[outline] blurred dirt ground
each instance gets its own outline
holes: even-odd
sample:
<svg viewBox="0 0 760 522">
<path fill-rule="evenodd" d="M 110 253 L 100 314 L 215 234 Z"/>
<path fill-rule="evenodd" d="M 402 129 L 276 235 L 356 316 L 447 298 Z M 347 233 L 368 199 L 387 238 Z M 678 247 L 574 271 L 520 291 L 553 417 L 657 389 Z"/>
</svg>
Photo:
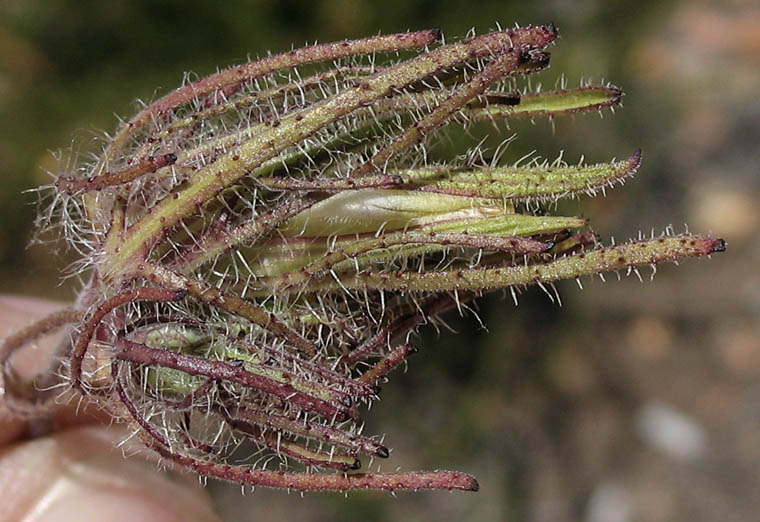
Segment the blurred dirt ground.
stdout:
<svg viewBox="0 0 760 522">
<path fill-rule="evenodd" d="M 34 195 L 20 192 L 49 181 L 43 170 L 57 168 L 49 150 L 67 148 L 75 135 L 86 146 L 97 129 L 114 129 L 114 112 L 129 116 L 134 97 L 148 98 L 179 83 L 184 69 L 207 73 L 268 49 L 275 51 L 316 39 L 321 41 L 440 25 L 449 37 L 462 36 L 471 27 L 555 21 L 562 34 L 543 82 L 550 84 L 563 72 L 572 86 L 584 78 L 609 79 L 626 90 L 625 107 L 601 119 L 591 116 L 548 122 L 513 126 L 520 136 L 507 155 L 514 160 L 533 149 L 551 158 L 564 148 L 566 160 L 604 161 L 642 146 L 645 160 L 636 178 L 602 198 L 574 202 L 569 208 L 590 217 L 596 231 L 620 240 L 671 225 L 726 237 L 729 251 L 712 259 L 660 267 L 652 283 L 648 277 L 585 281 L 582 293 L 573 282 L 561 285 L 562 309 L 535 290 L 524 293 L 516 309 L 509 299 L 487 298 L 480 309 L 488 334 L 471 318 L 450 320 L 460 334 L 426 335 L 406 374 L 394 376 L 369 416 L 368 433 L 384 432 L 393 452 L 383 469 L 455 468 L 478 476 L 480 493 L 308 495 L 259 490 L 242 496 L 238 487 L 210 484 L 226 520 L 584 520 L 590 522 L 757 520 L 760 506 L 760 260 L 760 88 L 760 7 L 752 0 L 607 3 L 554 0 L 529 9 L 515 3 L 444 1 L 433 2 L 320 0 L 311 3 L 252 1 L 212 6 L 211 2 L 127 2 L 4 0 L 0 10 L 0 291 L 71 300 L 76 278 L 59 283 L 62 269 L 75 258 L 54 242 L 27 248 L 34 214 Z"/>
</svg>

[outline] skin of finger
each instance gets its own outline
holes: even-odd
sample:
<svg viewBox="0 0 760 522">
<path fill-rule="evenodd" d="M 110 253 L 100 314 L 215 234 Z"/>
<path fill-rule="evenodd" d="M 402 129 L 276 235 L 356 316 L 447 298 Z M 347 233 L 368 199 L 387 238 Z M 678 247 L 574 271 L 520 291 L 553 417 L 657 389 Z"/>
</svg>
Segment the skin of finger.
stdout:
<svg viewBox="0 0 760 522">
<path fill-rule="evenodd" d="M 221 520 L 214 513 L 204 489 L 192 477 L 159 471 L 155 463 L 136 457 L 125 459 L 122 451 L 131 452 L 129 445 L 117 449 L 116 444 L 127 437 L 127 433 L 117 427 L 108 428 L 86 426 L 10 446 L 0 454 L 0 486 L 3 490 L 4 501 L 0 503 L 0 520 L 38 521 L 139 520 L 148 522 L 211 521 Z"/>
</svg>

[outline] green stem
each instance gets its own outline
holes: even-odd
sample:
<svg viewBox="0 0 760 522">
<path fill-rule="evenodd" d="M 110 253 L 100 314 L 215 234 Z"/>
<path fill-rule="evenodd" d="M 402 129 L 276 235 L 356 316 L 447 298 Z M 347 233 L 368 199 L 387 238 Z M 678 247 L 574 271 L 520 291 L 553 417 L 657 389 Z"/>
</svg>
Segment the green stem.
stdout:
<svg viewBox="0 0 760 522">
<path fill-rule="evenodd" d="M 542 264 L 533 264 L 500 268 L 479 268 L 442 272 L 407 272 L 393 273 L 373 272 L 342 275 L 340 281 L 324 279 L 309 285 L 308 290 L 313 292 L 338 291 L 345 289 L 377 290 L 411 292 L 484 291 L 554 281 L 610 271 L 622 270 L 690 257 L 697 257 L 725 250 L 724 240 L 710 237 L 681 235 L 605 248 L 561 258 Z"/>
</svg>

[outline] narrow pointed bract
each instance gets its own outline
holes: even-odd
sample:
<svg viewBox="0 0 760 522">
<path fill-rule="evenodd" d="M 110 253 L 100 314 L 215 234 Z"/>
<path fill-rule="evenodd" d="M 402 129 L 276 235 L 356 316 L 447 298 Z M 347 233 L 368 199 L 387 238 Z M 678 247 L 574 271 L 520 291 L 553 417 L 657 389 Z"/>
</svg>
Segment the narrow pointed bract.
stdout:
<svg viewBox="0 0 760 522">
<path fill-rule="evenodd" d="M 547 68 L 557 29 L 548 25 L 499 30 L 444 45 L 437 29 L 305 47 L 237 66 L 187 84 L 150 104 L 116 131 L 94 164 L 56 176 L 51 206 L 43 216 L 59 215 L 66 239 L 83 253 L 90 279 L 74 306 L 4 339 L 2 346 L 3 380 L 12 407 L 26 411 L 43 409 L 55 390 L 68 386 L 99 401 L 138 432 L 146 446 L 173 462 L 204 475 L 246 484 L 299 490 L 408 489 L 478 490 L 475 478 L 461 472 L 357 472 L 366 457 L 389 458 L 389 449 L 374 436 L 362 434 L 362 416 L 397 367 L 414 360 L 410 334 L 452 308 L 462 311 L 483 293 L 614 271 L 629 272 L 644 266 L 724 251 L 722 239 L 675 233 L 604 248 L 584 217 L 547 215 L 539 208 L 563 198 L 598 194 L 631 178 L 641 164 L 641 150 L 618 162 L 570 165 L 562 161 L 511 164 L 477 146 L 452 163 L 437 162 L 431 150 L 448 128 L 486 120 L 503 127 L 513 118 L 553 118 L 618 106 L 623 93 L 609 84 L 535 93 L 520 87 L 519 79 Z M 66 326 L 70 332 L 45 382 L 44 394 L 14 374 L 10 355 L 41 335 Z"/>
</svg>

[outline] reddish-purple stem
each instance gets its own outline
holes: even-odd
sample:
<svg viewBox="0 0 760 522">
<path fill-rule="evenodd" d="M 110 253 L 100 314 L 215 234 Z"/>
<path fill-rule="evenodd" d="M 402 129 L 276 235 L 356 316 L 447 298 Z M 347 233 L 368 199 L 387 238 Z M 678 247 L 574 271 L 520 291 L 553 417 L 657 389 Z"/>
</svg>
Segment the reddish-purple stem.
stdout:
<svg viewBox="0 0 760 522">
<path fill-rule="evenodd" d="M 395 156 L 407 149 L 423 141 L 433 130 L 442 125 L 468 102 L 484 92 L 488 87 L 514 70 L 525 61 L 522 48 L 516 48 L 505 53 L 462 86 L 453 94 L 441 103 L 426 116 L 408 128 L 391 143 L 379 151 L 370 159 L 352 172 L 352 176 L 357 178 L 367 175 L 376 170 L 384 171 L 386 164 Z"/>
<path fill-rule="evenodd" d="M 54 312 L 31 324 L 9 335 L 0 342 L 0 372 L 3 378 L 0 382 L 2 389 L 5 393 L 5 402 L 9 409 L 27 414 L 45 407 L 53 396 L 50 390 L 60 380 L 57 371 L 58 367 L 62 364 L 62 360 L 57 358 L 66 356 L 71 347 L 70 340 L 65 338 L 59 343 L 55 356 L 44 372 L 36 376 L 31 380 L 23 380 L 13 369 L 10 359 L 17 351 L 43 336 L 65 325 L 80 322 L 85 312 L 77 310 L 68 309 Z"/>
<path fill-rule="evenodd" d="M 287 456 L 291 457 L 307 464 L 323 468 L 337 469 L 343 471 L 347 471 L 351 469 L 358 469 L 362 466 L 360 460 L 352 455 L 333 453 L 335 460 L 330 460 L 331 454 L 318 451 L 313 452 L 321 458 L 308 458 L 307 453 L 312 451 L 304 446 L 284 437 L 278 432 L 264 429 L 260 426 L 228 417 L 226 417 L 230 426 L 258 443 Z"/>
<path fill-rule="evenodd" d="M 131 120 L 129 127 L 133 129 L 140 126 L 153 118 L 193 100 L 226 88 L 225 94 L 230 95 L 235 91 L 231 86 L 263 76 L 279 70 L 306 64 L 328 61 L 361 54 L 391 52 L 395 51 L 416 49 L 435 43 L 440 37 L 440 30 L 434 29 L 410 33 L 383 35 L 359 40 L 336 42 L 300 48 L 229 68 L 173 91 L 154 103 L 147 107 Z"/>
<path fill-rule="evenodd" d="M 116 172 L 107 172 L 101 175 L 84 178 L 78 178 L 62 176 L 57 179 L 55 184 L 58 189 L 68 194 L 72 194 L 83 191 L 87 191 L 100 190 L 107 187 L 129 183 L 146 174 L 153 173 L 159 169 L 174 164 L 178 158 L 173 152 L 156 156 L 150 156 L 123 170 Z"/>
<path fill-rule="evenodd" d="M 108 299 L 99 305 L 85 325 L 71 354 L 71 383 L 74 388 L 83 392 L 81 380 L 82 365 L 86 352 L 98 326 L 105 316 L 118 307 L 131 302 L 144 301 L 168 302 L 182 300 L 188 293 L 184 291 L 178 291 L 152 287 L 144 287 L 120 293 Z"/>
<path fill-rule="evenodd" d="M 346 407 L 329 402 L 298 390 L 291 385 L 252 373 L 241 367 L 228 362 L 216 361 L 153 348 L 120 337 L 116 343 L 114 357 L 119 359 L 149 366 L 160 366 L 181 371 L 190 375 L 200 375 L 219 381 L 227 381 L 243 385 L 281 398 L 307 411 L 312 411 L 330 419 L 345 420 L 348 416 Z"/>
<path fill-rule="evenodd" d="M 205 461 L 191 456 L 173 452 L 168 441 L 140 413 L 120 383 L 118 361 L 113 361 L 112 366 L 112 373 L 116 390 L 122 403 L 133 418 L 153 440 L 146 439 L 147 444 L 164 457 L 202 475 L 247 485 L 303 491 L 342 491 L 366 489 L 374 489 L 390 491 L 399 490 L 418 490 L 423 489 L 477 491 L 479 486 L 475 478 L 467 474 L 456 472 L 367 473 L 359 474 L 324 474 L 298 473 L 251 469 Z"/>
<path fill-rule="evenodd" d="M 417 352 L 417 349 L 408 342 L 394 349 L 386 356 L 361 375 L 359 380 L 366 383 L 375 383 L 401 364 L 408 359 L 410 355 Z"/>
<path fill-rule="evenodd" d="M 67 309 L 54 312 L 15 332 L 4 338 L 0 344 L 0 365 L 5 366 L 5 364 L 18 349 L 62 326 L 78 322 L 82 319 L 84 312 L 79 310 Z"/>
<path fill-rule="evenodd" d="M 201 460 L 185 455 L 173 453 L 164 446 L 154 444 L 154 449 L 163 456 L 187 468 L 193 469 L 199 474 L 246 485 L 302 491 L 342 491 L 371 489 L 388 491 L 403 490 L 447 490 L 478 491 L 479 485 L 475 478 L 465 473 L 440 471 L 431 472 L 336 474 L 295 473 L 252 469 L 220 464 Z"/>
<path fill-rule="evenodd" d="M 368 454 L 385 458 L 389 457 L 389 450 L 381 444 L 369 438 L 354 434 L 326 425 L 316 423 L 290 416 L 279 415 L 243 406 L 233 406 L 228 411 L 231 418 L 240 420 L 288 432 L 294 435 L 305 437 L 357 450 Z"/>
<path fill-rule="evenodd" d="M 169 441 L 143 416 L 126 391 L 121 380 L 120 361 L 113 359 L 111 362 L 111 374 L 113 386 L 119 399 L 135 421 L 156 441 L 165 446 L 170 447 Z"/>
<path fill-rule="evenodd" d="M 298 366 L 298 368 L 306 371 L 310 374 L 319 376 L 328 381 L 329 384 L 343 388 L 349 393 L 361 397 L 376 395 L 378 391 L 374 386 L 345 376 L 324 366 L 297 357 L 283 350 L 279 350 L 268 346 L 263 349 L 265 353 L 276 358 L 280 358 L 287 363 Z"/>
<path fill-rule="evenodd" d="M 351 367 L 370 357 L 383 348 L 397 336 L 410 332 L 429 317 L 443 313 L 455 307 L 457 302 L 455 298 L 449 295 L 444 295 L 435 297 L 421 307 L 421 309 L 409 314 L 397 318 L 375 335 L 358 347 L 342 357 L 339 363 Z M 473 297 L 460 296 L 460 303 L 465 302 Z"/>
</svg>

